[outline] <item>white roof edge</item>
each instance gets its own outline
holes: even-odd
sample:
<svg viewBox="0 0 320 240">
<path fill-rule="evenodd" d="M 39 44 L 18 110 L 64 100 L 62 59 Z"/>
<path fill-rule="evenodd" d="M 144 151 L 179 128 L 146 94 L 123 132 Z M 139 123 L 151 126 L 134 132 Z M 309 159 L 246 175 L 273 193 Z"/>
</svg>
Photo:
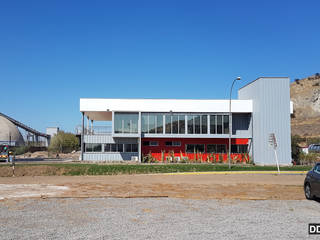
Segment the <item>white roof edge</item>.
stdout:
<svg viewBox="0 0 320 240">
<path fill-rule="evenodd" d="M 197 99 L 117 99 L 95 98 L 80 98 L 80 112 L 102 111 L 100 112 L 111 111 L 146 112 L 215 112 L 229 112 L 229 100 Z M 232 100 L 232 112 L 247 113 L 252 113 L 252 100 Z"/>
</svg>

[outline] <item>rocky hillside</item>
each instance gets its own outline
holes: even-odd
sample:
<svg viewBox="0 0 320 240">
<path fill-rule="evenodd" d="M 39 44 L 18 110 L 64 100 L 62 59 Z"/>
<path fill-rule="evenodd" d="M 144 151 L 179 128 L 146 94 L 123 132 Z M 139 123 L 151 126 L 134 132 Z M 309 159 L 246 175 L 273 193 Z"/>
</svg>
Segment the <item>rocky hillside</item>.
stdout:
<svg viewBox="0 0 320 240">
<path fill-rule="evenodd" d="M 320 136 L 320 74 L 318 73 L 314 75 L 303 79 L 297 79 L 291 83 L 291 91 L 290 95 L 294 105 L 294 113 L 292 117 L 291 124 L 292 134 L 294 135 L 318 137 Z"/>
</svg>

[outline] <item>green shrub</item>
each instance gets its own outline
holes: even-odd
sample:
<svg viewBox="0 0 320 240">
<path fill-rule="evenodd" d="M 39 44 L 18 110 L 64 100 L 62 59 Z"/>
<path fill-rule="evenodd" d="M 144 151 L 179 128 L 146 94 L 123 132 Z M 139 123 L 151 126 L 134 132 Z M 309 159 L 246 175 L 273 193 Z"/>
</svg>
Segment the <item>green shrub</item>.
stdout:
<svg viewBox="0 0 320 240">
<path fill-rule="evenodd" d="M 49 150 L 49 151 L 59 153 L 69 153 L 73 151 L 74 150 L 78 150 L 79 148 L 79 141 L 77 137 L 74 134 L 70 133 L 66 133 L 62 131 L 59 132 L 59 133 L 52 138 L 50 143 Z"/>
</svg>

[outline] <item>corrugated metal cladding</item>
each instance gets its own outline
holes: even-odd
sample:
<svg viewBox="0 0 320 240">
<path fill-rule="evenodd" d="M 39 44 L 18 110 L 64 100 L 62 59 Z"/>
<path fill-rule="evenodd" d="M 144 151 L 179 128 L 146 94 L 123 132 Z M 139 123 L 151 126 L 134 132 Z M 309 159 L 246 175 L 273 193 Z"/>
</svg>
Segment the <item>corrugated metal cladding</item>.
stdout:
<svg viewBox="0 0 320 240">
<path fill-rule="evenodd" d="M 131 160 L 133 156 L 138 157 L 138 153 L 84 153 L 83 156 L 84 159 L 82 160 L 89 161 L 126 161 L 130 161 Z"/>
<path fill-rule="evenodd" d="M 280 164 L 284 164 L 286 165 L 291 163 L 291 140 L 290 117 L 290 82 L 289 78 L 260 78 L 242 88 L 238 91 L 239 99 L 253 99 L 253 111 L 252 115 L 253 127 L 253 154 L 254 162 L 258 164 L 269 165 L 275 165 L 275 157 L 273 148 L 269 146 L 268 140 L 270 133 L 274 133 L 276 137 L 278 145 L 277 152 Z"/>
</svg>

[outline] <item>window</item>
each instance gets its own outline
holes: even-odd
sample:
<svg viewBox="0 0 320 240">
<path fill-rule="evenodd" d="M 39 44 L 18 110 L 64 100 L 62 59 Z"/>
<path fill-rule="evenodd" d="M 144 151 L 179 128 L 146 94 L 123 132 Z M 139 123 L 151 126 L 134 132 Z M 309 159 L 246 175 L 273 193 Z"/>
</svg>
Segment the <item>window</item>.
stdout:
<svg viewBox="0 0 320 240">
<path fill-rule="evenodd" d="M 170 114 L 166 114 L 168 115 L 165 115 L 165 122 L 166 126 L 165 131 L 166 134 L 184 134 L 185 132 L 185 115 Z"/>
<path fill-rule="evenodd" d="M 159 145 L 157 141 L 143 141 L 143 146 L 158 146 Z"/>
<path fill-rule="evenodd" d="M 319 174 L 320 174 L 320 165 L 318 164 L 314 167 L 314 171 Z"/>
<path fill-rule="evenodd" d="M 202 115 L 201 118 L 201 132 L 202 134 L 206 134 L 208 133 L 207 126 L 207 115 Z"/>
<path fill-rule="evenodd" d="M 203 153 L 205 148 L 204 145 L 205 144 L 186 144 L 186 152 L 189 153 Z"/>
<path fill-rule="evenodd" d="M 149 133 L 156 133 L 156 116 L 153 114 L 149 114 L 149 126 L 148 130 L 149 128 Z"/>
<path fill-rule="evenodd" d="M 187 124 L 188 134 L 207 134 L 207 115 L 188 115 L 187 118 Z"/>
<path fill-rule="evenodd" d="M 85 146 L 85 152 L 102 152 L 102 144 L 92 143 L 86 143 Z"/>
<path fill-rule="evenodd" d="M 110 152 L 111 150 L 111 144 L 104 144 L 104 152 Z"/>
<path fill-rule="evenodd" d="M 167 134 L 171 134 L 171 116 L 169 115 L 165 115 L 165 133 Z"/>
<path fill-rule="evenodd" d="M 158 134 L 162 134 L 163 132 L 163 116 L 162 114 L 154 113 L 142 113 L 141 118 L 141 129 L 142 133 Z"/>
<path fill-rule="evenodd" d="M 138 152 L 138 144 L 124 144 L 125 153 L 126 152 Z"/>
<path fill-rule="evenodd" d="M 207 153 L 217 153 L 217 145 L 215 144 L 207 144 Z"/>
<path fill-rule="evenodd" d="M 224 153 L 228 152 L 226 150 L 226 145 L 224 144 L 207 144 L 207 153 Z"/>
<path fill-rule="evenodd" d="M 161 114 L 157 114 L 156 117 L 157 121 L 156 119 L 157 126 L 156 124 L 157 129 L 157 133 L 159 134 L 163 134 L 163 115 Z"/>
<path fill-rule="evenodd" d="M 229 134 L 229 117 L 228 115 L 224 115 L 223 118 L 223 133 L 225 134 Z"/>
<path fill-rule="evenodd" d="M 148 115 L 143 113 L 142 112 L 141 119 L 141 129 L 142 133 L 148 133 Z"/>
<path fill-rule="evenodd" d="M 217 153 L 226 153 L 227 152 L 226 149 L 226 145 L 224 144 L 217 144 Z"/>
<path fill-rule="evenodd" d="M 246 144 L 241 144 L 237 145 L 231 145 L 231 152 L 234 153 L 247 153 L 248 151 L 248 145 Z"/>
<path fill-rule="evenodd" d="M 194 115 L 194 133 L 196 134 L 200 134 L 200 115 L 196 115 L 195 117 Z"/>
<path fill-rule="evenodd" d="M 210 115 L 210 134 L 216 134 L 217 131 L 216 130 L 217 123 L 216 118 L 218 116 L 214 115 Z"/>
<path fill-rule="evenodd" d="M 222 115 L 217 115 L 217 134 L 222 134 Z"/>
<path fill-rule="evenodd" d="M 181 142 L 175 141 L 168 141 L 164 143 L 166 144 L 164 145 L 169 146 L 181 146 Z"/>
<path fill-rule="evenodd" d="M 117 144 L 117 152 L 123 152 L 123 144 Z"/>
<path fill-rule="evenodd" d="M 115 133 L 138 133 L 138 117 L 139 117 L 137 113 L 115 113 L 114 125 L 114 129 Z"/>
<path fill-rule="evenodd" d="M 132 152 L 138 152 L 138 144 L 132 144 Z"/>
<path fill-rule="evenodd" d="M 179 134 L 184 134 L 185 132 L 185 115 L 179 115 L 178 119 L 179 117 Z"/>
<path fill-rule="evenodd" d="M 187 124 L 188 134 L 192 134 L 194 133 L 193 128 L 194 130 L 193 121 L 193 117 L 192 115 L 188 115 L 187 118 Z"/>
<path fill-rule="evenodd" d="M 115 144 L 111 144 L 111 152 L 117 152 L 117 145 Z"/>
<path fill-rule="evenodd" d="M 172 115 L 171 120 L 172 118 L 172 134 L 178 134 L 178 124 L 179 126 L 178 121 L 178 115 Z"/>
<path fill-rule="evenodd" d="M 132 152 L 132 144 L 124 144 L 125 153 L 126 152 Z"/>
<path fill-rule="evenodd" d="M 210 115 L 210 134 L 229 134 L 229 116 L 227 115 Z"/>
</svg>

